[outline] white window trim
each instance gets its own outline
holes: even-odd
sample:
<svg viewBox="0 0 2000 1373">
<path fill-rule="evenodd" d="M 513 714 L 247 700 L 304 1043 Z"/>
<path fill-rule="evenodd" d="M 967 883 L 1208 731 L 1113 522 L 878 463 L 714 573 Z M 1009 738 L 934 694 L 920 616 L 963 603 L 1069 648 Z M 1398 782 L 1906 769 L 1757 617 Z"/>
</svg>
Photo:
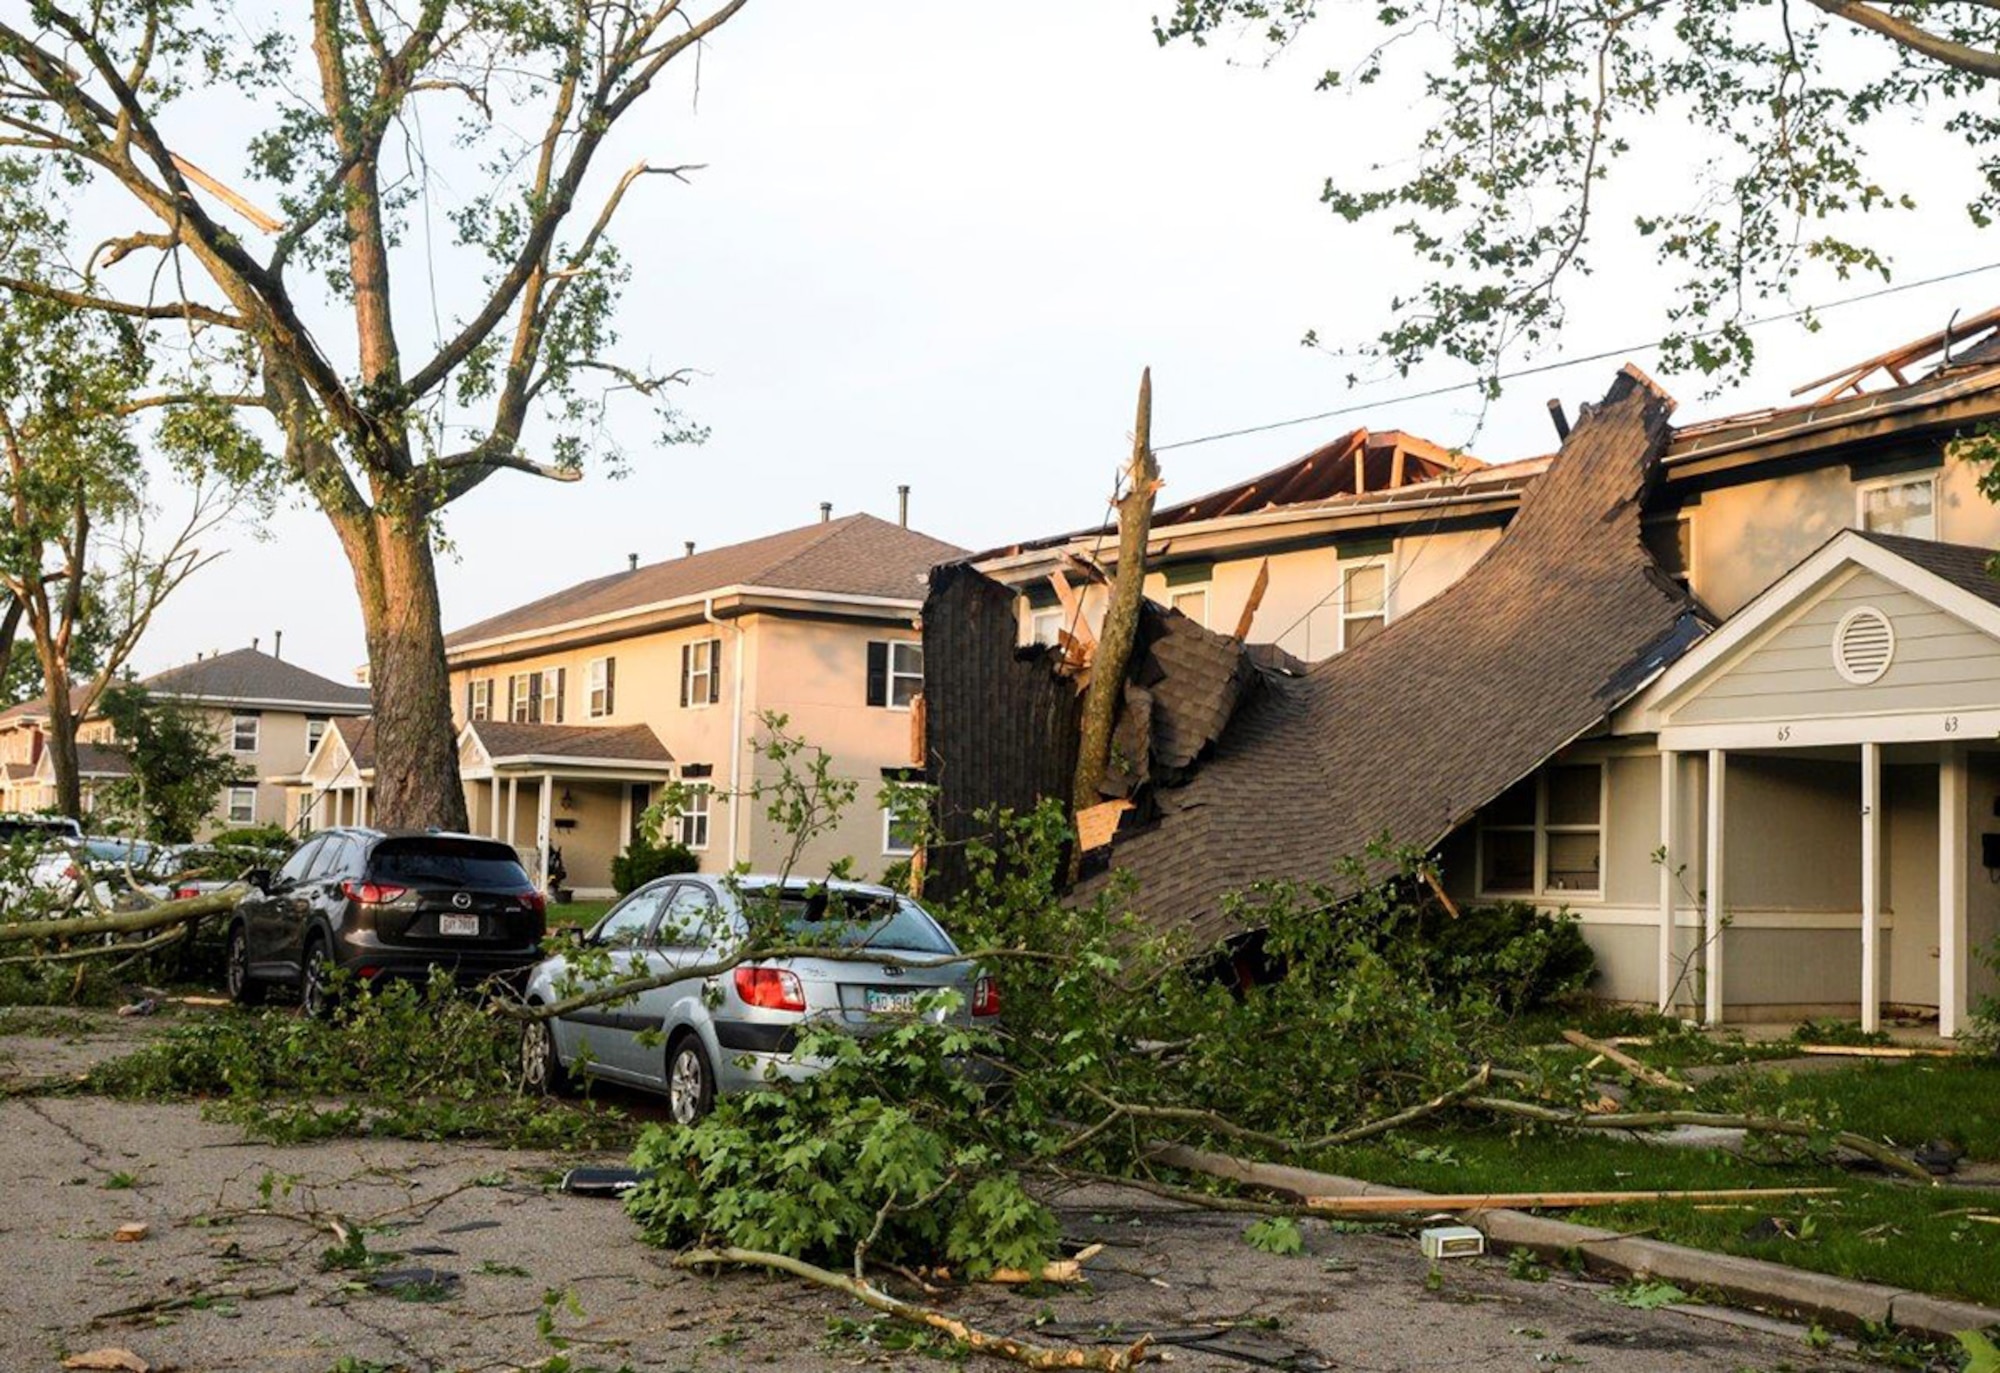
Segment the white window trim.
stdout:
<svg viewBox="0 0 2000 1373">
<path fill-rule="evenodd" d="M 538 702 L 532 699 L 525 687 L 530 681 L 537 681 L 537 693 L 539 690 L 539 671 L 509 673 L 507 699 L 507 723 L 533 723 L 538 712 Z"/>
<path fill-rule="evenodd" d="M 329 721 L 322 719 L 308 719 L 305 724 L 306 742 L 306 756 L 309 761 L 322 741 L 329 727 Z M 317 738 L 314 734 L 317 726 Z"/>
<path fill-rule="evenodd" d="M 563 723 L 566 719 L 565 703 L 562 698 L 565 676 L 561 667 L 546 667 L 540 671 L 541 683 L 539 700 L 540 722 L 549 723 Z"/>
<path fill-rule="evenodd" d="M 616 703 L 609 699 L 610 655 L 589 659 L 586 664 L 585 683 L 586 716 L 592 719 L 609 718 L 612 713 L 611 707 Z"/>
<path fill-rule="evenodd" d="M 922 645 L 920 640 L 906 639 L 887 640 L 885 688 L 885 708 L 894 711 L 909 712 L 913 707 L 908 703 L 896 704 L 896 685 L 899 678 L 915 680 L 918 694 L 922 692 L 923 674 L 921 669 L 915 672 L 899 671 L 897 667 L 898 649 L 913 649 L 921 653 Z"/>
<path fill-rule="evenodd" d="M 234 825 L 247 826 L 256 824 L 257 802 L 257 787 L 229 787 L 226 801 L 225 814 L 230 824 Z M 236 800 L 241 794 L 249 797 L 248 815 L 239 817 L 236 813 Z"/>
<path fill-rule="evenodd" d="M 232 732 L 231 736 L 232 752 L 239 754 L 254 754 L 258 752 L 261 744 L 261 718 L 257 716 L 232 715 Z M 249 747 L 243 747 L 241 741 L 242 727 L 245 722 L 249 723 L 251 741 Z"/>
<path fill-rule="evenodd" d="M 901 848 L 895 846 L 893 840 L 893 829 L 895 818 L 895 806 L 885 803 L 881 808 L 883 820 L 883 837 L 882 852 L 884 856 L 897 858 L 912 857 L 917 851 L 917 845 Z M 921 791 L 928 796 L 928 789 L 920 784 L 904 783 L 904 794 L 913 798 Z"/>
<path fill-rule="evenodd" d="M 1059 635 L 1066 627 L 1064 610 L 1060 605 L 1030 610 L 1028 626 L 1028 643 L 1033 644 L 1043 644 L 1054 646 L 1059 643 Z M 1051 632 L 1048 638 L 1042 638 L 1042 627 L 1045 621 L 1051 626 Z"/>
<path fill-rule="evenodd" d="M 692 641 L 689 652 L 686 688 L 687 708 L 707 708 L 721 703 L 719 691 L 712 691 L 709 683 L 719 670 L 722 642 L 717 638 L 705 638 Z M 705 669 L 696 666 L 705 650 L 710 661 Z M 711 701 L 710 695 L 715 695 L 718 699 Z"/>
<path fill-rule="evenodd" d="M 1167 588 L 1169 608 L 1180 609 L 1178 602 L 1180 597 L 1197 595 L 1201 597 L 1202 612 L 1200 616 L 1188 616 L 1204 628 L 1209 628 L 1209 616 L 1212 603 L 1212 583 L 1191 583 L 1177 587 L 1170 586 Z"/>
<path fill-rule="evenodd" d="M 1336 626 L 1337 652 L 1345 652 L 1348 647 L 1348 623 L 1353 620 L 1378 618 L 1376 612 L 1351 612 L 1348 605 L 1348 585 L 1350 574 L 1371 566 L 1380 567 L 1383 572 L 1383 589 L 1382 604 L 1379 614 L 1384 630 L 1394 621 L 1393 598 L 1395 579 L 1393 569 L 1393 554 L 1339 559 L 1335 566 L 1336 587 L 1334 597 L 1337 609 Z"/>
<path fill-rule="evenodd" d="M 675 839 L 692 852 L 704 852 L 708 847 L 712 829 L 713 793 L 709 782 L 703 781 L 685 783 L 687 799 L 700 798 L 701 804 L 698 810 L 684 807 L 675 812 Z M 702 820 L 700 842 L 693 842 L 688 839 L 686 821 L 698 816 Z"/>
<path fill-rule="evenodd" d="M 469 719 L 475 721 L 491 721 L 492 711 L 494 678 L 474 678 L 470 684 Z"/>
<path fill-rule="evenodd" d="M 1928 472 L 1908 473 L 1857 482 L 1854 487 L 1855 497 L 1853 529 L 1862 532 L 1870 532 L 1865 522 L 1867 494 L 1874 491 L 1921 484 L 1929 485 L 1931 492 L 1931 515 L 1933 528 L 1929 537 L 1932 542 L 1943 541 L 1941 490 L 1939 480 L 1941 471 L 1933 470 Z"/>
<path fill-rule="evenodd" d="M 1531 891 L 1497 891 L 1486 888 L 1485 837 L 1489 827 L 1482 819 L 1475 824 L 1474 883 L 1476 898 L 1482 901 L 1525 901 L 1533 903 L 1600 904 L 1605 900 L 1605 882 L 1609 861 L 1609 759 L 1581 759 L 1571 762 L 1549 763 L 1537 771 L 1535 795 L 1533 878 Z M 1552 766 L 1597 768 L 1599 772 L 1599 808 L 1597 821 L 1599 886 L 1595 889 L 1551 889 L 1547 883 L 1548 836 L 1552 833 L 1591 833 L 1593 826 L 1572 824 L 1551 826 L 1547 819 L 1548 794 L 1547 773 Z M 1519 833 L 1532 827 L 1525 824 L 1491 825 L 1494 830 Z"/>
</svg>

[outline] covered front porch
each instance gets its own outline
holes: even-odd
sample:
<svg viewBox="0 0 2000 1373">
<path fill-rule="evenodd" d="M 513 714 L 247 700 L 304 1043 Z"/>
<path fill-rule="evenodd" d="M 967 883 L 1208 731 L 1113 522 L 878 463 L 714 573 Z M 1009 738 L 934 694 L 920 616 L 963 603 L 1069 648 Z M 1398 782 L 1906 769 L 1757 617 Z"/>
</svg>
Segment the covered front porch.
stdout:
<svg viewBox="0 0 2000 1373">
<path fill-rule="evenodd" d="M 675 777 L 675 762 L 648 726 L 602 727 L 472 722 L 460 732 L 460 761 L 471 829 L 514 847 L 537 884 L 547 889 L 561 888 L 587 900 L 612 897 L 612 860 L 626 848 L 657 787 Z"/>
<path fill-rule="evenodd" d="M 1618 734 L 1653 733 L 1659 751 L 1657 981 L 1661 1010 L 1690 1009 L 1711 1024 L 1785 1007 L 1791 1014 L 1854 1013 L 1873 1032 L 1887 1009 L 1936 1012 L 1941 1036 L 1961 1034 L 1979 986 L 1978 952 L 2000 933 L 2000 585 L 1985 572 L 1988 551 L 1850 532 L 1837 536 L 1683 658 L 1618 718 Z"/>
</svg>

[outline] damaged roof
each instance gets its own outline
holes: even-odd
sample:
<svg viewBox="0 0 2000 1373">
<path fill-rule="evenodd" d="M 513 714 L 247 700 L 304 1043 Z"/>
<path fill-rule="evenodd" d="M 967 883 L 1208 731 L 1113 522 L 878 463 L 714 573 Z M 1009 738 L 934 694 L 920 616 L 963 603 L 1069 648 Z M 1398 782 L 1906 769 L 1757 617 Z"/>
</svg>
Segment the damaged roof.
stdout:
<svg viewBox="0 0 2000 1373">
<path fill-rule="evenodd" d="M 1548 471 L 1529 488 L 1507 533 L 1464 577 L 1377 637 L 1294 678 L 1267 676 L 1183 787 L 1158 790 L 1158 820 L 1118 835 L 1109 862 L 1136 880 L 1131 907 L 1156 927 L 1185 929 L 1204 944 L 1235 932 L 1224 899 L 1263 880 L 1332 881 L 1337 861 L 1381 838 L 1428 849 L 1501 792 L 1604 719 L 1611 709 L 1704 632 L 1694 604 L 1658 567 L 1640 535 L 1641 502 L 1667 442 L 1672 400 L 1641 372 L 1627 366 L 1598 405 L 1585 408 Z"/>
</svg>

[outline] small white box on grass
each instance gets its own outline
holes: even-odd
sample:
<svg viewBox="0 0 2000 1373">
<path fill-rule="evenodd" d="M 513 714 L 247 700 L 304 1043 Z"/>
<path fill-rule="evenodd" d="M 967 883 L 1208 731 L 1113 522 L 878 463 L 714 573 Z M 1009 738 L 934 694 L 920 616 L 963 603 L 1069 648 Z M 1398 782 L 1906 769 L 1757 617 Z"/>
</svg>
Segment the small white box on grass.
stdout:
<svg viewBox="0 0 2000 1373">
<path fill-rule="evenodd" d="M 1425 1228 L 1420 1235 L 1422 1251 L 1428 1259 L 1438 1260 L 1481 1256 L 1485 1251 L 1485 1238 L 1482 1232 L 1470 1226 L 1454 1225 Z"/>
</svg>

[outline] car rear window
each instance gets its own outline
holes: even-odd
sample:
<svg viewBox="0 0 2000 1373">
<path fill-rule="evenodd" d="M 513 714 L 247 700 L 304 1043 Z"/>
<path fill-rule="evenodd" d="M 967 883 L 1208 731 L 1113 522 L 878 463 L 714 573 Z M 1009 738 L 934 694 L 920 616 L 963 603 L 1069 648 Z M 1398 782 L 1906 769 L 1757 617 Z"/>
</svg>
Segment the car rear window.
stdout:
<svg viewBox="0 0 2000 1373">
<path fill-rule="evenodd" d="M 135 867 L 144 867 L 154 859 L 152 845 L 143 842 L 111 839 L 91 839 L 84 842 L 83 849 L 86 856 L 93 862 L 125 864 Z"/>
<path fill-rule="evenodd" d="M 376 880 L 411 885 L 440 885 L 476 888 L 520 888 L 530 885 L 525 871 L 510 850 L 497 845 L 473 841 L 426 838 L 384 841 L 375 848 L 368 861 L 369 874 Z"/>
<path fill-rule="evenodd" d="M 921 907 L 903 898 L 867 894 L 766 888 L 748 888 L 741 893 L 746 905 L 766 902 L 776 896 L 788 931 L 799 937 L 844 946 L 888 949 L 906 952 L 949 954 L 957 951 Z"/>
</svg>

